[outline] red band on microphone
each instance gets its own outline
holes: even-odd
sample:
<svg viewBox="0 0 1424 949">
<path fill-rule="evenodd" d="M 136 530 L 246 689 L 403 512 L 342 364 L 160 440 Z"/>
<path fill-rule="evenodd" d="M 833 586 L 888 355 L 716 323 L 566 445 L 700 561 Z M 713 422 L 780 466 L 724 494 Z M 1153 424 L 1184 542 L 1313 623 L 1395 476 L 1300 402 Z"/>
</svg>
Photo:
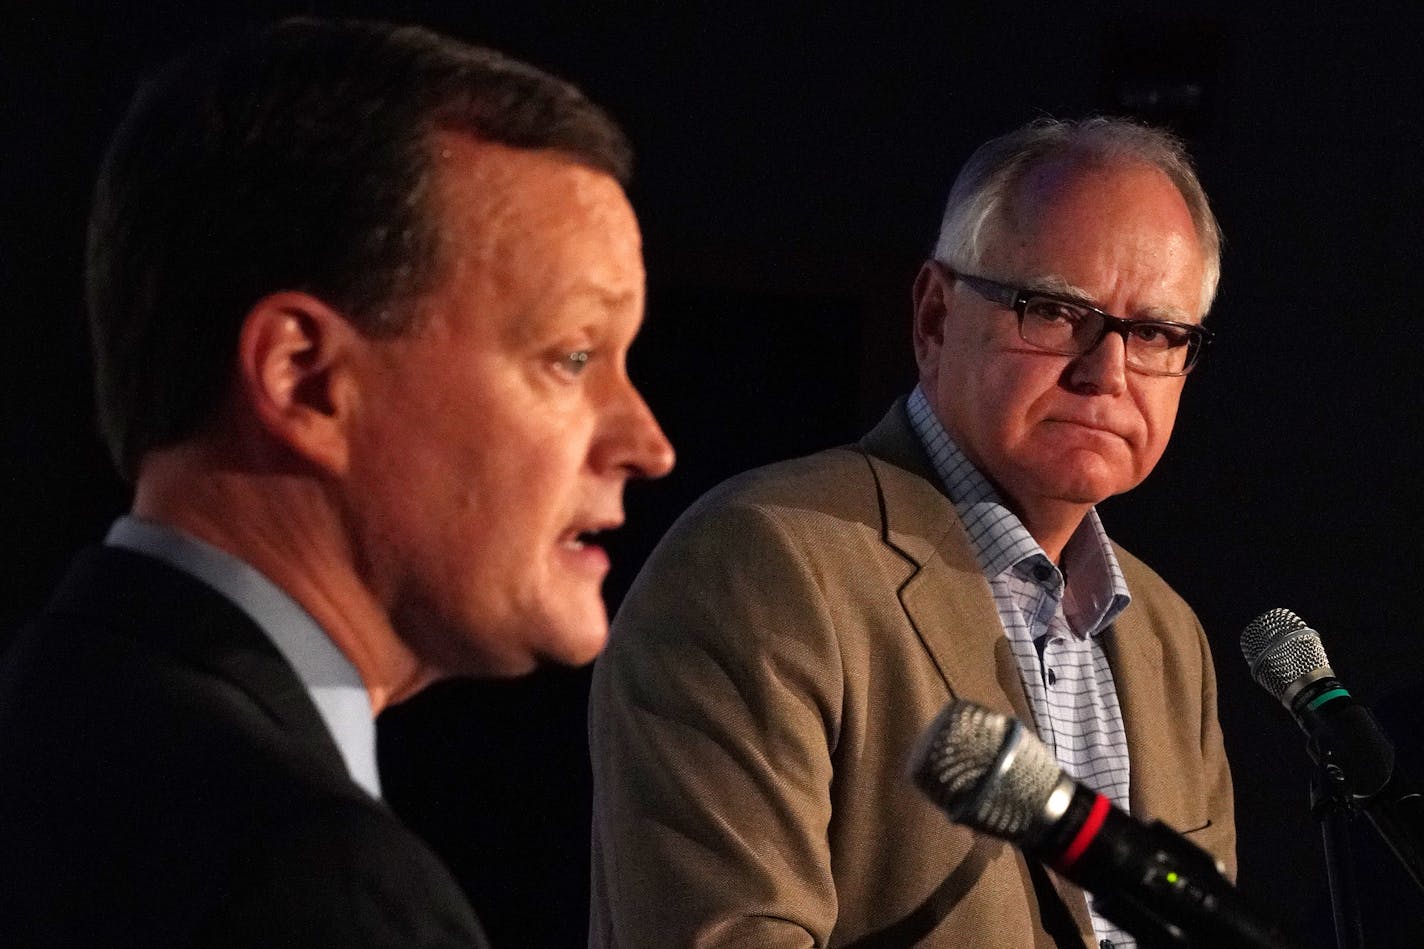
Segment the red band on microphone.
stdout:
<svg viewBox="0 0 1424 949">
<path fill-rule="evenodd" d="M 1102 826 L 1111 806 L 1107 798 L 1098 794 L 1084 823 L 1056 863 L 1058 869 L 1065 871 L 1071 867 L 1089 846 Z"/>
</svg>

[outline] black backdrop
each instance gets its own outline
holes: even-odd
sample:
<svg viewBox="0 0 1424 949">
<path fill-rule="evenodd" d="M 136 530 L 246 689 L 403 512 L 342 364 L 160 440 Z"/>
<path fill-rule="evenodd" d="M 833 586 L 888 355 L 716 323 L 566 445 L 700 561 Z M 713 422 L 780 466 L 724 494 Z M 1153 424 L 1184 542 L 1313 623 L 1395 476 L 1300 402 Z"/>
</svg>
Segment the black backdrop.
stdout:
<svg viewBox="0 0 1424 949">
<path fill-rule="evenodd" d="M 932 4 L 670 4 L 214 2 L 12 4 L 0 25 L 4 157 L 0 161 L 0 296 L 4 325 L 0 523 L 6 552 L 1 603 L 6 629 L 36 607 L 74 546 L 97 538 L 127 500 L 93 435 L 80 293 L 83 223 L 97 158 L 142 68 L 192 40 L 285 12 L 351 13 L 423 23 L 524 57 L 576 81 L 623 122 L 640 154 L 631 196 L 645 229 L 650 288 L 648 325 L 634 353 L 634 373 L 679 451 L 678 469 L 662 483 L 633 487 L 606 593 L 614 606 L 657 537 L 691 499 L 733 471 L 853 438 L 914 380 L 907 341 L 909 282 L 931 242 L 951 176 L 976 143 L 1036 115 L 1126 111 L 1173 123 L 1188 138 L 1227 235 L 1222 290 L 1211 320 L 1220 340 L 1188 387 L 1173 446 L 1145 486 L 1102 507 L 1110 532 L 1156 567 L 1196 606 L 1217 651 L 1223 725 L 1237 780 L 1242 885 L 1284 916 L 1322 925 L 1329 913 L 1317 830 L 1307 811 L 1304 742 L 1284 712 L 1250 681 L 1235 645 L 1242 626 L 1263 609 L 1288 605 L 1322 631 L 1337 672 L 1371 703 L 1424 679 L 1414 532 L 1424 521 L 1414 465 L 1421 433 L 1416 377 L 1424 358 L 1418 252 L 1424 232 L 1424 59 L 1409 8 L 1336 4 L 1286 17 L 1274 3 Z M 583 734 L 587 670 L 552 670 L 520 682 L 442 684 L 380 720 L 381 753 L 389 798 L 448 855 L 501 946 L 581 943 L 587 902 L 588 766 Z M 1368 922 L 1380 945 L 1409 945 L 1410 918 L 1424 918 L 1424 898 L 1403 887 L 1383 920 Z M 1359 858 L 1371 899 L 1400 885 L 1388 859 L 1362 834 Z"/>
</svg>

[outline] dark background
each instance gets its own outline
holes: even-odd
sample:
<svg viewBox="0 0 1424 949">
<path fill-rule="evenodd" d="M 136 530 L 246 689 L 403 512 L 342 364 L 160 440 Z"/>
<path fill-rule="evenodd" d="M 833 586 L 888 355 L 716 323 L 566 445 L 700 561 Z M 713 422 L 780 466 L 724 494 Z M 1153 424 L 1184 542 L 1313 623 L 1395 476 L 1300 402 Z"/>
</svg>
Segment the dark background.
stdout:
<svg viewBox="0 0 1424 949">
<path fill-rule="evenodd" d="M 664 481 L 630 490 L 630 524 L 614 540 L 608 599 L 615 606 L 652 544 L 685 505 L 728 473 L 857 437 L 914 378 L 908 343 L 910 281 L 932 242 L 950 180 L 975 144 L 1035 116 L 1125 111 L 1170 123 L 1187 137 L 1227 236 L 1221 292 L 1211 318 L 1219 342 L 1189 383 L 1172 447 L 1144 487 L 1102 506 L 1110 532 L 1153 565 L 1195 605 L 1215 645 L 1225 736 L 1236 776 L 1242 888 L 1325 939 L 1329 908 L 1318 830 L 1307 809 L 1308 759 L 1290 717 L 1250 680 L 1236 644 L 1243 625 L 1266 608 L 1289 606 L 1322 632 L 1335 669 L 1358 697 L 1375 704 L 1424 678 L 1419 626 L 1417 443 L 1424 434 L 1415 398 L 1424 351 L 1418 248 L 1424 235 L 1424 57 L 1410 8 L 1329 4 L 1286 16 L 1275 3 L 873 4 L 236 3 L 160 3 L 14 4 L 0 22 L 0 312 L 5 330 L 0 471 L 1 606 L 6 629 L 36 608 L 74 547 L 98 538 L 127 501 L 94 436 L 81 298 L 83 224 L 98 156 L 142 69 L 192 41 L 286 12 L 354 13 L 426 24 L 512 53 L 574 80 L 624 124 L 640 155 L 630 195 L 644 225 L 650 288 L 648 324 L 634 352 L 634 373 L 679 451 L 678 469 Z M 379 737 L 388 798 L 447 855 L 500 946 L 579 945 L 587 905 L 588 765 L 583 732 L 588 670 L 553 670 L 516 683 L 446 683 L 382 717 Z M 1357 859 L 1378 916 L 1366 922 L 1378 945 L 1415 945 L 1424 902 L 1364 832 Z"/>
</svg>

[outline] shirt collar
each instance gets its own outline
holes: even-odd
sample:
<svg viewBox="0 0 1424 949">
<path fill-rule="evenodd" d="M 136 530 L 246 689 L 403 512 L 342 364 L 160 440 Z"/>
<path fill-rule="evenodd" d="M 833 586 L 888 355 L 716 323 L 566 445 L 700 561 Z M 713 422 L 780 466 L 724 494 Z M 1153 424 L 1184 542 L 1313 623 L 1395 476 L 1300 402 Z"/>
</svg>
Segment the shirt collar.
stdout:
<svg viewBox="0 0 1424 949">
<path fill-rule="evenodd" d="M 1040 582 L 1064 590 L 1063 576 L 1016 515 L 1003 503 L 994 487 L 959 448 L 934 413 L 921 387 L 917 385 L 905 403 L 908 418 L 965 528 L 985 576 L 993 578 L 1021 564 L 1031 569 Z M 1065 591 L 1064 609 L 1074 629 L 1093 636 L 1107 627 L 1130 602 L 1130 595 L 1110 542 L 1095 509 L 1091 509 L 1064 547 L 1062 563 L 1072 582 Z"/>
<path fill-rule="evenodd" d="M 308 613 L 282 589 L 245 561 L 174 528 L 129 515 L 119 518 L 106 535 L 106 543 L 154 557 L 202 581 L 237 605 L 265 634 L 295 671 L 311 698 L 339 750 L 353 780 L 374 797 L 382 795 L 376 763 L 375 727 L 368 693 L 354 666 Z"/>
</svg>

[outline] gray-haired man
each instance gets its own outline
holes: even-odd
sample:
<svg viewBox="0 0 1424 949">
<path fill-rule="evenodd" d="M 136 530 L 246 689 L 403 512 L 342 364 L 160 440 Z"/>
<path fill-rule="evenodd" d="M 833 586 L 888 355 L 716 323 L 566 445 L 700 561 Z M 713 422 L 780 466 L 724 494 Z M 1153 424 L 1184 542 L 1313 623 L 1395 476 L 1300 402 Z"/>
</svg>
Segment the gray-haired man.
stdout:
<svg viewBox="0 0 1424 949">
<path fill-rule="evenodd" d="M 915 281 L 913 326 L 920 385 L 859 443 L 739 476 L 698 501 L 661 543 L 625 601 L 595 675 L 590 716 L 595 784 L 593 944 L 601 946 L 1060 946 L 1133 941 L 1092 911 L 1081 892 L 1004 844 L 950 824 L 906 779 L 907 758 L 920 730 L 951 697 L 972 700 L 1031 723 L 1069 773 L 1142 819 L 1161 819 L 1232 865 L 1234 846 L 1231 784 L 1217 720 L 1214 675 L 1206 639 L 1192 611 L 1153 571 L 1108 540 L 1093 505 L 1142 482 L 1166 448 L 1184 382 L 1209 336 L 1200 324 L 1216 291 L 1219 244 L 1217 225 L 1180 146 L 1167 135 L 1121 120 L 1035 123 L 979 148 L 954 185 L 936 252 Z"/>
</svg>

